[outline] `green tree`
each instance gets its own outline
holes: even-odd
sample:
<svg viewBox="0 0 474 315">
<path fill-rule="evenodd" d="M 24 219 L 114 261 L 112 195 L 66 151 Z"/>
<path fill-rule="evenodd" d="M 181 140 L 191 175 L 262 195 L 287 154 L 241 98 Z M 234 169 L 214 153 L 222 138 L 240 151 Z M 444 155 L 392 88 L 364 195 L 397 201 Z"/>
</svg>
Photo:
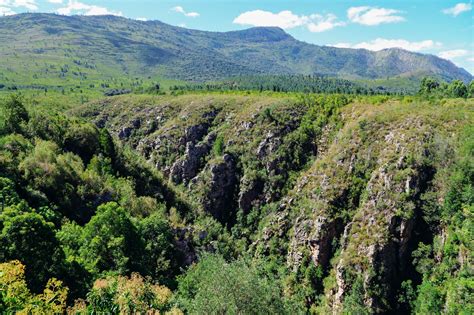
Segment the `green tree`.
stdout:
<svg viewBox="0 0 474 315">
<path fill-rule="evenodd" d="M 151 275 L 154 279 L 158 279 L 160 283 L 167 284 L 166 282 L 170 274 L 175 272 L 178 270 L 170 270 L 174 267 L 170 264 L 176 254 L 173 247 L 173 236 L 169 224 L 160 213 L 155 213 L 140 222 L 140 233 L 145 243 L 144 263 L 146 275 Z"/>
<path fill-rule="evenodd" d="M 474 96 L 474 80 L 473 80 L 469 83 L 468 87 L 468 91 L 469 97 L 473 98 Z"/>
<path fill-rule="evenodd" d="M 468 95 L 468 90 L 466 86 L 462 81 L 458 80 L 455 80 L 451 82 L 448 87 L 448 93 L 453 97 L 459 97 L 466 98 Z"/>
<path fill-rule="evenodd" d="M 443 300 L 444 300 L 439 288 L 429 281 L 425 280 L 418 288 L 418 296 L 415 305 L 416 314 L 441 314 Z"/>
<path fill-rule="evenodd" d="M 344 298 L 343 307 L 343 314 L 351 315 L 354 314 L 358 314 L 362 315 L 371 313 L 369 308 L 365 305 L 364 300 L 364 295 L 365 295 L 362 278 L 358 277 L 354 282 L 348 296 Z"/>
<path fill-rule="evenodd" d="M 66 308 L 66 300 L 68 292 L 67 288 L 63 286 L 62 282 L 53 278 L 49 280 L 42 294 L 35 295 L 30 292 L 25 279 L 25 267 L 18 259 L 10 262 L 0 264 L 0 313 L 5 314 L 63 314 Z"/>
<path fill-rule="evenodd" d="M 16 204 L 20 202 L 20 199 L 16 191 L 15 186 L 13 181 L 7 178 L 0 177 L 0 211 L 4 212 L 3 211 L 5 207 L 10 206 Z"/>
<path fill-rule="evenodd" d="M 23 179 L 27 181 L 29 187 L 32 192 L 38 192 L 38 196 L 44 195 L 47 199 L 42 201 L 46 206 L 49 202 L 56 204 L 61 212 L 69 218 L 83 222 L 86 214 L 75 211 L 80 208 L 80 201 L 78 196 L 76 187 L 80 184 L 81 180 L 80 176 L 84 169 L 81 159 L 77 156 L 71 153 L 62 154 L 59 148 L 54 142 L 46 141 L 37 141 L 36 145 L 32 152 L 20 163 L 19 168 L 23 174 Z"/>
<path fill-rule="evenodd" d="M 63 142 L 64 136 L 66 132 L 68 122 L 67 118 L 61 115 L 54 115 L 42 112 L 37 112 L 32 114 L 28 122 L 27 129 L 28 135 L 32 138 L 39 138 L 43 140 L 47 140 L 52 141 L 61 146 Z"/>
<path fill-rule="evenodd" d="M 200 314 L 281 314 L 288 311 L 285 306 L 278 287 L 275 282 L 261 276 L 256 268 L 248 265 L 243 259 L 228 263 L 220 256 L 214 255 L 205 255 L 199 263 L 189 269 L 186 274 L 179 279 L 178 298 L 180 302 L 189 313 Z"/>
<path fill-rule="evenodd" d="M 45 221 L 39 214 L 33 213 L 24 213 L 14 216 L 2 216 L 1 221 L 3 228 L 0 235 L 0 261 L 19 260 L 26 266 L 26 278 L 29 283 L 32 290 L 38 293 L 43 288 L 49 278 L 59 275 L 64 261 L 64 255 L 55 236 L 53 224 Z"/>
<path fill-rule="evenodd" d="M 25 125 L 29 119 L 29 115 L 20 97 L 16 95 L 12 95 L 3 105 L 4 109 L 4 115 L 5 119 L 4 126 L 4 133 L 22 133 Z"/>
<path fill-rule="evenodd" d="M 74 308 L 75 314 L 160 314 L 163 312 L 172 310 L 174 314 L 183 314 L 177 310 L 171 308 L 171 302 L 172 292 L 167 287 L 156 284 L 152 284 L 150 280 L 142 277 L 139 273 L 132 273 L 131 277 L 117 276 L 110 276 L 106 278 L 96 280 L 91 291 L 87 295 L 87 304 L 83 303 L 77 304 Z"/>
<path fill-rule="evenodd" d="M 439 82 L 434 79 L 427 77 L 426 77 L 422 79 L 419 90 L 419 93 L 429 94 L 433 92 L 434 90 L 438 89 L 440 85 Z"/>
<path fill-rule="evenodd" d="M 110 202 L 99 207 L 95 216 L 85 225 L 82 238 L 82 244 L 79 250 L 81 258 L 86 264 L 87 268 L 93 273 L 98 274 L 105 271 L 115 271 L 122 274 L 132 271 L 139 271 L 141 263 L 141 258 L 143 254 L 143 245 L 141 240 L 135 227 L 126 211 L 116 203 Z"/>
<path fill-rule="evenodd" d="M 93 125 L 85 123 L 80 123 L 74 122 L 69 125 L 64 137 L 64 141 L 63 150 L 72 152 L 81 157 L 83 161 L 87 164 L 89 162 L 93 155 L 97 153 L 100 147 L 99 132 Z"/>
<path fill-rule="evenodd" d="M 101 152 L 107 157 L 114 161 L 116 156 L 116 152 L 115 147 L 112 136 L 110 134 L 107 129 L 103 128 L 99 130 L 99 139 Z"/>
</svg>

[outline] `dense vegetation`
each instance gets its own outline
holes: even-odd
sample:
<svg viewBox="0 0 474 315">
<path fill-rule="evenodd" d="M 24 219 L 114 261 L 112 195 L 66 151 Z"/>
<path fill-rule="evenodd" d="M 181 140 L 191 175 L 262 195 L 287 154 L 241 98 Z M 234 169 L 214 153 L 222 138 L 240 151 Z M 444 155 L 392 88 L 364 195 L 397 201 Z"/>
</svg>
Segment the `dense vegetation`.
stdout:
<svg viewBox="0 0 474 315">
<path fill-rule="evenodd" d="M 0 260 L 0 314 L 370 314 L 374 313 L 473 314 L 474 180 L 474 82 L 468 72 L 443 59 L 394 49 L 376 52 L 311 45 L 296 40 L 279 28 L 259 28 L 223 33 L 189 30 L 154 21 L 143 22 L 112 16 L 63 16 L 48 14 L 21 14 L 0 18 Z"/>
<path fill-rule="evenodd" d="M 374 88 L 367 87 L 348 80 L 339 79 L 320 76 L 286 75 L 278 76 L 252 76 L 238 77 L 221 82 L 209 83 L 198 83 L 182 85 L 175 85 L 170 87 L 170 91 L 256 91 L 291 92 L 314 93 L 332 93 L 355 94 L 371 95 L 378 94 L 401 94 L 409 92 L 401 89 L 387 89 L 382 86 Z"/>
<path fill-rule="evenodd" d="M 27 88 L 65 91 L 86 89 L 91 87 L 129 88 L 143 81 L 151 81 L 159 77 L 164 77 L 196 82 L 225 79 L 229 77 L 263 75 L 289 75 L 294 74 L 328 76 L 346 79 L 387 79 L 404 82 L 403 89 L 414 86 L 410 79 L 420 80 L 422 76 L 433 75 L 449 81 L 457 79 L 467 82 L 473 78 L 470 74 L 447 60 L 397 49 L 388 49 L 377 52 L 314 45 L 298 41 L 279 28 L 254 28 L 241 31 L 221 33 L 192 30 L 165 24 L 158 21 L 145 22 L 112 16 L 65 16 L 50 14 L 19 14 L 12 16 L 0 17 L 0 88 L 21 89 Z"/>
<path fill-rule="evenodd" d="M 325 313 L 332 312 L 354 314 L 378 312 L 449 313 L 471 313 L 474 182 L 474 112 L 471 86 L 455 81 L 447 85 L 426 78 L 421 86 L 419 96 L 377 96 L 282 93 L 237 91 L 176 95 L 124 95 L 102 98 L 68 111 L 43 106 L 32 97 L 10 96 L 2 100 L 0 115 L 0 313 L 144 313 L 151 311 L 173 314 L 187 313 L 212 314 Z M 285 78 L 268 82 L 285 85 L 289 91 L 297 90 L 307 82 Z M 311 78 L 323 86 L 335 82 Z M 261 84 L 256 77 L 240 83 Z"/>
</svg>

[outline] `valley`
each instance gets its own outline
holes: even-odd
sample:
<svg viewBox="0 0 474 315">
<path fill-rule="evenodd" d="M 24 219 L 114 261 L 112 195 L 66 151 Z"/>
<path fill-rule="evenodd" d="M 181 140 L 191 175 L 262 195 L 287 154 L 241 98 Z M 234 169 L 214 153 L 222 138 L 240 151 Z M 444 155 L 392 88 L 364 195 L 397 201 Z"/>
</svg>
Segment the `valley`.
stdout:
<svg viewBox="0 0 474 315">
<path fill-rule="evenodd" d="M 376 51 L 313 45 L 297 40 L 279 27 L 260 27 L 222 33 L 187 29 L 155 21 L 139 21 L 116 16 L 69 16 L 41 13 L 23 13 L 0 18 L 0 313 L 10 314 L 466 314 L 473 313 L 474 141 L 474 82 L 470 73 L 445 59 L 395 48 Z"/>
</svg>

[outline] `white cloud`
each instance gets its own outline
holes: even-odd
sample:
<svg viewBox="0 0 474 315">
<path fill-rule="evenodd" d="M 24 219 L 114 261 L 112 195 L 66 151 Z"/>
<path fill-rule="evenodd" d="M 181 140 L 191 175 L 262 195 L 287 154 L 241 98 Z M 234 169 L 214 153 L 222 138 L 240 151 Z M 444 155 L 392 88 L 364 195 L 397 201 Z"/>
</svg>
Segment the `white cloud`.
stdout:
<svg viewBox="0 0 474 315">
<path fill-rule="evenodd" d="M 48 0 L 49 3 L 58 4 L 62 4 L 63 2 L 63 0 Z"/>
<path fill-rule="evenodd" d="M 313 14 L 309 16 L 295 14 L 291 11 L 285 10 L 278 13 L 273 13 L 268 11 L 258 10 L 248 11 L 241 14 L 234 19 L 233 23 L 241 25 L 260 26 L 260 27 L 267 26 L 279 27 L 283 29 L 289 29 L 301 26 L 305 26 L 310 32 L 321 32 L 329 30 L 335 27 L 344 25 L 344 22 L 339 22 L 334 14 L 328 14 L 324 16 L 319 14 Z"/>
<path fill-rule="evenodd" d="M 148 19 L 144 17 L 139 17 L 135 19 L 139 21 L 145 21 L 143 22 L 148 21 Z"/>
<path fill-rule="evenodd" d="M 173 7 L 171 10 L 182 14 L 188 17 L 192 17 L 192 18 L 200 16 L 200 14 L 196 12 L 186 12 L 182 6 L 175 6 L 177 7 Z"/>
<path fill-rule="evenodd" d="M 260 10 L 255 10 L 253 11 L 248 11 L 241 14 L 234 19 L 233 23 L 242 25 L 261 26 L 270 26 L 279 27 L 283 29 L 289 29 L 306 24 L 309 19 L 307 16 L 299 16 L 294 14 L 290 11 L 286 10 L 275 14 L 271 12 Z"/>
<path fill-rule="evenodd" d="M 14 12 L 11 8 L 0 6 L 0 16 L 7 16 L 16 14 L 16 12 Z"/>
<path fill-rule="evenodd" d="M 431 49 L 442 46 L 442 44 L 438 42 L 431 40 L 427 40 L 415 42 L 411 42 L 403 39 L 390 39 L 378 38 L 368 42 L 363 42 L 355 44 L 345 43 L 339 43 L 331 46 L 342 48 L 348 48 L 361 49 L 361 48 L 370 50 L 377 51 L 388 48 L 400 48 L 411 51 L 419 51 Z"/>
<path fill-rule="evenodd" d="M 472 10 L 472 4 L 470 3 L 458 3 L 453 7 L 442 10 L 443 13 L 446 14 L 451 15 L 455 17 L 464 12 L 466 12 Z"/>
<path fill-rule="evenodd" d="M 449 59 L 449 60 L 467 56 L 469 55 L 469 51 L 462 49 L 457 49 L 453 50 L 443 51 L 438 54 L 438 56 L 445 59 Z"/>
<path fill-rule="evenodd" d="M 38 9 L 37 5 L 36 0 L 0 0 L 0 8 L 1 6 L 0 12 L 10 12 L 10 16 L 13 13 L 12 8 L 25 8 L 29 10 L 34 11 Z"/>
<path fill-rule="evenodd" d="M 446 59 L 451 61 L 459 67 L 462 67 L 466 69 L 471 73 L 474 73 L 474 51 L 470 50 L 460 49 L 453 49 L 455 50 L 442 51 L 437 55 L 441 58 Z"/>
<path fill-rule="evenodd" d="M 310 16 L 312 22 L 309 22 L 307 25 L 308 30 L 312 32 L 322 32 L 333 29 L 334 28 L 338 26 L 344 26 L 345 24 L 346 23 L 337 21 L 337 17 L 333 14 L 328 14 L 325 16 L 315 14 Z"/>
<path fill-rule="evenodd" d="M 59 9 L 57 11 L 58 14 L 67 15 L 75 14 L 90 15 L 110 15 L 123 16 L 122 12 L 112 11 L 104 7 L 94 5 L 90 5 L 80 2 L 76 0 L 69 0 L 67 6 Z"/>
<path fill-rule="evenodd" d="M 358 7 L 352 7 L 348 9 L 347 14 L 348 19 L 352 22 L 364 25 L 371 26 L 377 25 L 385 23 L 394 23 L 401 22 L 405 20 L 405 18 L 399 15 L 402 11 L 392 9 L 372 7 L 368 6 L 360 6 Z"/>
</svg>

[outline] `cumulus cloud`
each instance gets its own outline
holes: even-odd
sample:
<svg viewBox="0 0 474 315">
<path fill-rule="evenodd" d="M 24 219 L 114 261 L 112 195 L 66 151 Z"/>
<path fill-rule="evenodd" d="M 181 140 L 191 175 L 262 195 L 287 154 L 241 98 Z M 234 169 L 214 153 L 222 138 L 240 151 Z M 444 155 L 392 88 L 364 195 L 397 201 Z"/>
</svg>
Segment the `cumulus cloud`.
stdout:
<svg viewBox="0 0 474 315">
<path fill-rule="evenodd" d="M 347 14 L 348 19 L 352 22 L 364 25 L 371 26 L 387 23 L 396 23 L 400 22 L 405 21 L 405 18 L 399 15 L 402 11 L 392 9 L 372 7 L 368 6 L 361 6 L 357 7 L 352 7 L 348 9 Z"/>
<path fill-rule="evenodd" d="M 38 8 L 37 4 L 35 0 L 15 0 L 11 2 L 13 2 L 13 6 L 16 7 L 23 7 L 29 10 L 37 10 Z"/>
<path fill-rule="evenodd" d="M 288 10 L 282 11 L 278 13 L 273 13 L 268 11 L 258 10 L 248 11 L 241 14 L 234 19 L 233 23 L 242 25 L 261 26 L 272 26 L 279 27 L 283 29 L 289 29 L 306 24 L 308 21 L 308 17 L 304 16 L 299 16 L 294 14 Z"/>
<path fill-rule="evenodd" d="M 344 25 L 344 23 L 337 20 L 337 17 L 333 14 L 322 15 L 318 14 L 314 14 L 307 16 L 294 14 L 292 11 L 286 10 L 276 13 L 260 10 L 255 10 L 253 11 L 248 11 L 241 14 L 234 19 L 233 23 L 241 25 L 260 26 L 270 26 L 279 27 L 283 29 L 289 29 L 301 26 L 305 26 L 310 32 L 323 32 L 335 28 L 335 27 Z"/>
<path fill-rule="evenodd" d="M 68 15 L 74 14 L 91 15 L 110 15 L 123 16 L 122 12 L 112 11 L 104 7 L 97 6 L 95 5 L 91 5 L 80 2 L 76 0 L 69 0 L 67 6 L 61 8 L 57 10 L 57 14 Z"/>
<path fill-rule="evenodd" d="M 334 14 L 328 14 L 325 16 L 315 14 L 310 16 L 310 20 L 312 21 L 307 24 L 307 26 L 308 30 L 312 32 L 322 32 L 333 29 L 334 28 L 338 26 L 344 26 L 345 24 L 344 22 L 340 22 Z"/>
<path fill-rule="evenodd" d="M 0 0 L 0 13 L 4 12 L 11 13 L 8 15 L 15 14 L 12 8 L 25 8 L 29 10 L 34 11 L 38 9 L 38 4 L 37 6 L 36 0 Z"/>
<path fill-rule="evenodd" d="M 16 12 L 11 9 L 12 8 L 0 6 L 0 16 L 7 16 L 16 14 Z"/>
<path fill-rule="evenodd" d="M 469 55 L 469 51 L 468 51 L 464 49 L 454 49 L 456 50 L 451 50 L 443 51 L 438 54 L 439 57 L 446 59 L 454 59 L 467 56 Z"/>
<path fill-rule="evenodd" d="M 181 6 L 175 6 L 177 7 L 173 7 L 171 10 L 175 12 L 180 13 L 187 17 L 192 17 L 192 18 L 200 16 L 200 14 L 196 12 L 189 12 L 185 11 L 183 7 Z"/>
<path fill-rule="evenodd" d="M 472 10 L 472 4 L 470 3 L 458 3 L 453 7 L 442 10 L 443 13 L 449 15 L 451 15 L 455 17 L 464 12 L 466 12 Z"/>
<path fill-rule="evenodd" d="M 139 17 L 135 19 L 139 21 L 144 21 L 144 22 L 148 21 L 148 19 L 144 17 Z"/>
<path fill-rule="evenodd" d="M 431 40 L 427 40 L 415 42 L 411 42 L 403 39 L 390 39 L 378 38 L 368 42 L 363 42 L 355 44 L 345 43 L 339 43 L 332 46 L 342 48 L 366 49 L 370 50 L 377 51 L 388 48 L 400 48 L 411 51 L 421 51 L 438 47 L 442 46 L 442 44 L 438 42 Z"/>
<path fill-rule="evenodd" d="M 48 0 L 49 3 L 58 4 L 62 4 L 63 2 L 63 0 Z"/>
</svg>

